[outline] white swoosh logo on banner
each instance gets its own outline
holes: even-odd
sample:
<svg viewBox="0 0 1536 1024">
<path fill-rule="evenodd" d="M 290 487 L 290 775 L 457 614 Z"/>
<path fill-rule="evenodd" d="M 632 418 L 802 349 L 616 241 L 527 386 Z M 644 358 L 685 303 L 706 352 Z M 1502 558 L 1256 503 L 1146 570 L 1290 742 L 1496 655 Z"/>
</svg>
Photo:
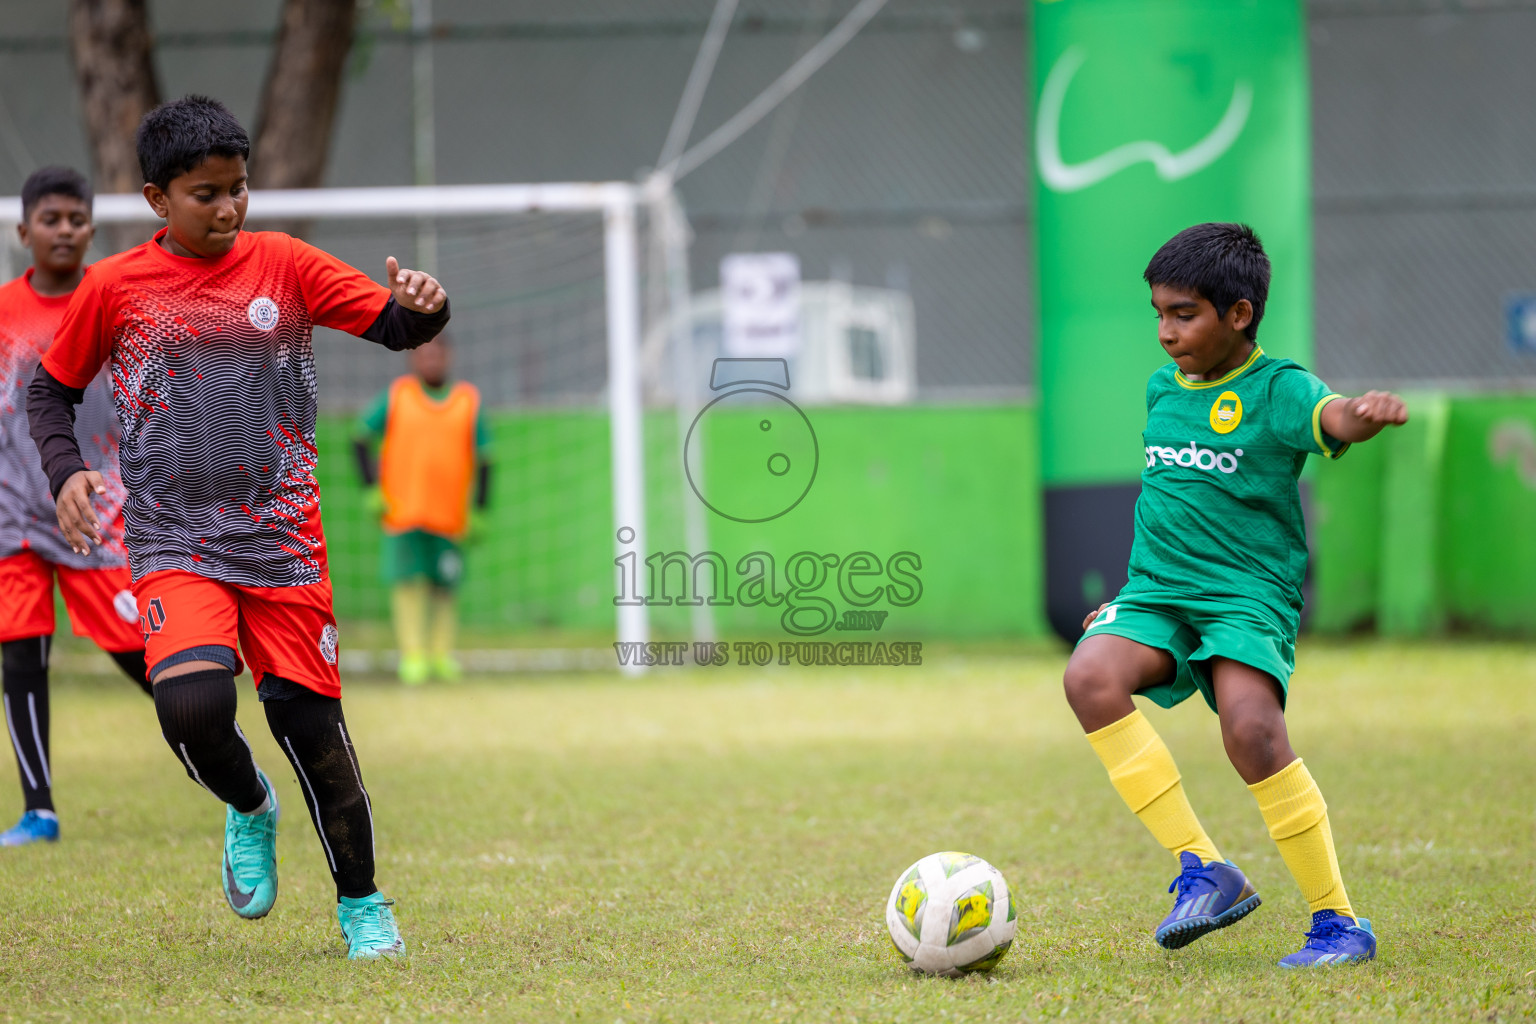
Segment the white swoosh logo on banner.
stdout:
<svg viewBox="0 0 1536 1024">
<path fill-rule="evenodd" d="M 1042 88 L 1036 126 L 1036 150 L 1040 174 L 1047 186 L 1057 192 L 1074 192 L 1094 185 L 1139 162 L 1151 162 L 1159 178 L 1171 182 L 1190 176 L 1211 164 L 1231 147 L 1243 130 L 1251 109 L 1253 92 L 1250 83 L 1241 80 L 1236 83 L 1228 108 L 1212 131 L 1193 146 L 1179 153 L 1172 153 L 1166 146 L 1151 140 L 1128 142 L 1083 163 L 1067 164 L 1061 157 L 1059 142 L 1060 117 L 1068 87 L 1073 77 L 1087 58 L 1082 47 L 1069 47 L 1057 60 Z"/>
</svg>

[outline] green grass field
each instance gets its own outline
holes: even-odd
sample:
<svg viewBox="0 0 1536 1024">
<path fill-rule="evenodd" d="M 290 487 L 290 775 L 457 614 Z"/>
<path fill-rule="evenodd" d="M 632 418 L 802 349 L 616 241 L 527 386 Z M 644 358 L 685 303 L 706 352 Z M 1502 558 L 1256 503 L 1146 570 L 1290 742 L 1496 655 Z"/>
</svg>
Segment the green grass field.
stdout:
<svg viewBox="0 0 1536 1024">
<path fill-rule="evenodd" d="M 222 807 L 187 780 L 160 738 L 150 702 L 114 676 L 63 676 L 55 687 L 53 769 L 65 840 L 56 846 L 0 851 L 0 1020 L 85 1021 L 537 1020 L 625 1021 L 1247 1020 L 1508 1020 L 1536 1015 L 1536 651 L 1505 645 L 1304 646 L 1292 697 L 1292 737 L 1325 791 L 1351 896 L 1382 937 L 1376 963 L 1308 973 L 1282 973 L 1273 962 L 1299 945 L 1306 912 L 1245 788 L 1224 761 L 1214 718 L 1195 702 L 1151 717 L 1178 757 L 1187 788 L 1214 839 L 1257 883 L 1266 904 L 1248 920 L 1173 954 L 1154 947 L 1149 931 L 1166 911 L 1173 864 L 1118 800 L 1059 695 L 1060 655 L 932 657 L 917 670 L 716 670 L 624 681 L 608 676 L 491 679 L 410 693 L 379 679 L 350 679 L 347 710 L 375 807 L 381 886 L 397 899 L 409 960 L 358 964 L 343 960 L 328 873 L 291 770 L 272 743 L 252 693 L 242 695 L 242 724 L 285 802 L 278 907 L 254 924 L 230 914 L 217 890 Z M 1019 940 L 994 974 L 955 982 L 910 976 L 890 948 L 881 914 L 890 884 L 912 860 L 939 849 L 968 849 L 995 862 L 1021 896 Z M 0 772 L 7 824 L 19 805 L 10 756 Z"/>
</svg>

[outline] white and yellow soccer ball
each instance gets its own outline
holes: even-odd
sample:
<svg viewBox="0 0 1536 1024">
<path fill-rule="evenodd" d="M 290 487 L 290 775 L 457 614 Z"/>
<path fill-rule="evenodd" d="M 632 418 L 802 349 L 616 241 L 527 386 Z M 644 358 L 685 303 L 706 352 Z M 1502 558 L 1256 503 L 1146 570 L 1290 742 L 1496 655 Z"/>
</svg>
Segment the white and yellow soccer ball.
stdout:
<svg viewBox="0 0 1536 1024">
<path fill-rule="evenodd" d="M 1011 892 L 1001 872 L 981 858 L 966 853 L 942 852 L 923 857 L 899 877 L 887 901 L 886 918 L 890 936 L 897 951 L 913 971 L 947 977 L 992 970 L 1008 951 L 1016 931 L 1016 914 Z"/>
</svg>

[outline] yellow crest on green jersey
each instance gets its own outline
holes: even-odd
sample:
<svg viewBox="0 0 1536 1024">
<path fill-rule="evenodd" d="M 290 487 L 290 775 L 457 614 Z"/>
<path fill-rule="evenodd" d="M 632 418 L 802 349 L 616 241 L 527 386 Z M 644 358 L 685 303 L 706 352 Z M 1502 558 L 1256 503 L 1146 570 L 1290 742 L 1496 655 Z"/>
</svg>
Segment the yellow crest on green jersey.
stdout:
<svg viewBox="0 0 1536 1024">
<path fill-rule="evenodd" d="M 1242 420 L 1243 409 L 1241 400 L 1235 392 L 1223 391 L 1210 409 L 1209 420 L 1211 428 L 1222 435 L 1235 430 Z"/>
</svg>

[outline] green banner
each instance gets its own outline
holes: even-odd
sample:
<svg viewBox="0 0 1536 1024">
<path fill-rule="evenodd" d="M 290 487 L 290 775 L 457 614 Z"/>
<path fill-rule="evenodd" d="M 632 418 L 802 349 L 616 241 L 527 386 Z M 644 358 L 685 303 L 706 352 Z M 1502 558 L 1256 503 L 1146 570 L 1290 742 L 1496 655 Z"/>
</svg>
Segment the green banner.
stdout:
<svg viewBox="0 0 1536 1024">
<path fill-rule="evenodd" d="M 1205 221 L 1245 221 L 1257 230 L 1273 263 L 1273 279 L 1259 339 L 1266 351 L 1308 364 L 1311 354 L 1310 158 L 1306 54 L 1301 0 L 1039 0 L 1033 3 L 1033 155 L 1036 202 L 1042 458 L 1048 618 L 1061 636 L 1076 638 L 1084 610 L 1111 596 L 1123 583 L 1143 448 L 1146 380 L 1167 359 L 1159 345 L 1143 270 L 1158 247 L 1183 228 Z"/>
<path fill-rule="evenodd" d="M 1300 0 L 1043 0 L 1034 4 L 1034 159 L 1037 206 L 1043 478 L 1047 485 L 1131 480 L 1139 474 L 1146 377 L 1166 359 L 1158 345 L 1143 270 L 1157 248 L 1180 229 L 1204 221 L 1242 221 L 1255 226 L 1272 260 L 1275 275 L 1259 339 L 1268 352 L 1307 363 L 1311 354 L 1310 158 L 1306 53 Z"/>
</svg>

